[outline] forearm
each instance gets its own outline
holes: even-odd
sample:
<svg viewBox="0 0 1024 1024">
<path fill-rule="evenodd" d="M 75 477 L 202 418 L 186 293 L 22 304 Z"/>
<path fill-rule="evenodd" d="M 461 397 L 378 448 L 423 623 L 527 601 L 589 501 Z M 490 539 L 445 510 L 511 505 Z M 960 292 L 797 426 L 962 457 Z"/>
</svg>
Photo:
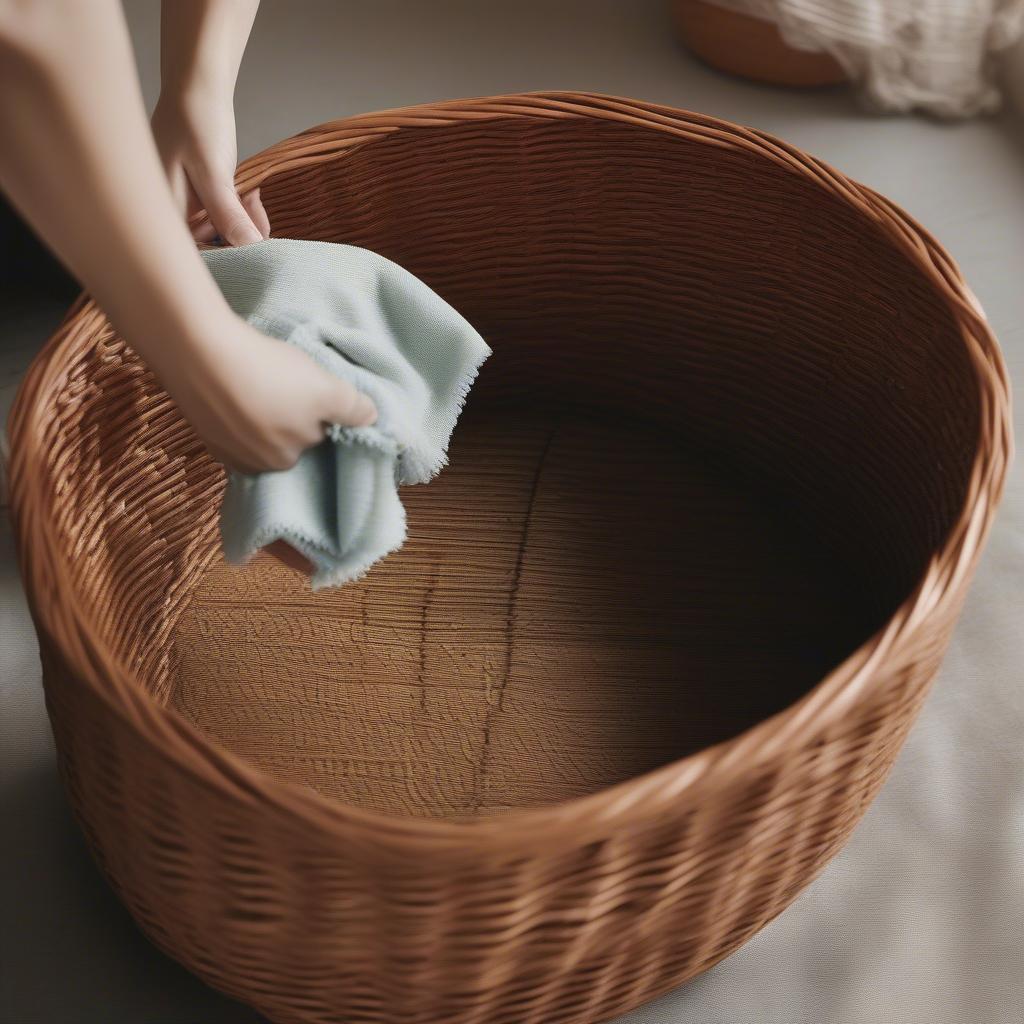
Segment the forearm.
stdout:
<svg viewBox="0 0 1024 1024">
<path fill-rule="evenodd" d="M 247 473 L 292 466 L 304 449 L 324 440 L 324 424 L 367 425 L 377 416 L 371 401 L 297 349 L 264 335 L 232 313 L 202 261 L 169 188 L 146 119 L 119 0 L 0 0 L 0 186 L 103 308 L 123 336 L 149 364 L 214 457 Z M 220 233 L 233 242 L 256 241 L 270 232 L 265 213 L 249 193 L 245 209 L 234 189 L 234 119 L 211 132 L 215 160 L 197 157 L 199 192 Z M 217 65 L 220 45 L 228 45 L 227 70 L 233 83 L 245 38 L 238 31 L 233 48 L 215 36 L 226 24 L 240 26 L 242 20 L 219 22 L 217 13 L 197 37 L 193 72 L 205 61 Z M 250 23 L 255 4 L 247 1 L 230 6 L 236 20 L 244 6 Z M 261 214 L 262 230 L 248 217 Z"/>
<path fill-rule="evenodd" d="M 183 96 L 196 89 L 208 93 L 217 93 L 231 99 L 244 51 L 260 0 L 164 0 L 161 11 L 161 95 Z"/>
<path fill-rule="evenodd" d="M 191 221 L 197 239 L 208 241 L 217 236 L 234 245 L 257 241 L 269 234 L 269 223 L 257 192 L 240 199 L 234 188 L 233 177 L 237 157 L 233 97 L 238 71 L 258 5 L 258 0 L 163 0 L 161 23 L 161 93 L 153 115 L 153 131 L 176 204 Z"/>
<path fill-rule="evenodd" d="M 229 316 L 227 307 L 200 259 L 168 189 L 146 119 L 123 16 L 118 0 L 42 0 L 14 5 L 0 1 L 0 132 L 5 143 L 0 151 L 0 184 L 22 213 L 102 307 L 129 342 L 160 376 L 180 359 L 203 354 L 187 352 L 217 319 Z"/>
</svg>

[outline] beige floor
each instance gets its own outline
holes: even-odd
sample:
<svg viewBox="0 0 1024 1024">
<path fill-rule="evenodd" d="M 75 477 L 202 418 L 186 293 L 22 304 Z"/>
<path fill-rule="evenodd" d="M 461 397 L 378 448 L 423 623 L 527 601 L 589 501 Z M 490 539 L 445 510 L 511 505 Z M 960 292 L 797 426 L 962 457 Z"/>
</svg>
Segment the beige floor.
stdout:
<svg viewBox="0 0 1024 1024">
<path fill-rule="evenodd" d="M 622 1024 L 1014 1024 L 1024 1005 L 1024 692 L 1019 675 L 1024 656 L 1024 490 L 1015 473 L 999 523 L 939 682 L 884 791 L 849 846 L 789 911 L 735 955 L 691 985 L 625 1018 Z M 900 202 L 949 246 L 988 311 L 1016 379 L 1024 376 L 1024 145 L 1007 118 L 951 126 L 907 118 L 869 119 L 842 93 L 799 94 L 752 87 L 716 75 L 689 60 L 672 44 L 662 0 L 529 0 L 500 4 L 477 0 L 342 2 L 265 0 L 239 85 L 239 144 L 244 154 L 317 122 L 356 112 L 431 99 L 545 88 L 587 89 L 646 98 L 753 124 L 808 149 Z M 59 790 L 42 702 L 34 642 L 5 527 L 0 534 L 0 876 L 3 886 L 0 938 L 0 1024 L 239 1024 L 258 1020 L 252 1012 L 215 994 L 149 947 L 89 863 Z M 60 303 L 46 295 L 4 297 L 5 336 L 0 354 L 0 411 L 5 411 L 22 368 L 60 312 Z M 156 0 L 128 0 L 147 98 L 152 102 L 157 79 Z"/>
</svg>

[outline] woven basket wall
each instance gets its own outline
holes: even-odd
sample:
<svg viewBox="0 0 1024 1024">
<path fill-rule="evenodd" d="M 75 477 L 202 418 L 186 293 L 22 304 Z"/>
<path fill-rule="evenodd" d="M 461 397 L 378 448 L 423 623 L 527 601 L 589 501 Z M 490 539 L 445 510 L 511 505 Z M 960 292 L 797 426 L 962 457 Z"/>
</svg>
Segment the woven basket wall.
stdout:
<svg viewBox="0 0 1024 1024">
<path fill-rule="evenodd" d="M 40 639 L 47 699 L 69 794 L 98 861 L 148 936 L 206 980 L 284 1024 L 549 1024 L 606 1020 L 681 983 L 727 955 L 787 906 L 844 842 L 886 776 L 941 659 L 1003 483 L 1010 446 L 1006 379 L 996 345 L 970 293 L 941 247 L 890 202 L 786 144 L 751 130 L 649 103 L 580 94 L 540 94 L 451 102 L 358 117 L 313 129 L 257 155 L 239 170 L 240 189 L 261 185 L 276 235 L 345 241 L 378 250 L 425 279 L 478 327 L 494 348 L 454 438 L 451 467 L 430 487 L 406 489 L 410 542 L 357 584 L 313 597 L 298 577 L 266 557 L 239 571 L 219 559 L 217 517 L 223 478 L 151 376 L 88 301 L 76 308 L 33 365 L 12 414 L 12 497 L 22 569 Z"/>
</svg>

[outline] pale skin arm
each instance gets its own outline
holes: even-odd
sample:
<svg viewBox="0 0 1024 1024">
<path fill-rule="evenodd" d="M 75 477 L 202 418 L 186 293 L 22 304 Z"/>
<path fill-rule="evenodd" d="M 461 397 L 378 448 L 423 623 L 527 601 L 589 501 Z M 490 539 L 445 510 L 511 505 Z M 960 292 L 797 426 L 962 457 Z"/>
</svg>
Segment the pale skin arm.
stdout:
<svg viewBox="0 0 1024 1024">
<path fill-rule="evenodd" d="M 161 95 L 151 120 L 154 136 L 176 203 L 193 225 L 193 236 L 200 241 L 210 241 L 217 235 L 233 246 L 269 237 L 270 226 L 257 189 L 240 198 L 232 184 L 237 158 L 233 95 L 240 63 L 260 0 L 164 0 L 161 10 Z M 196 215 L 205 209 L 207 216 L 196 224 Z"/>
<path fill-rule="evenodd" d="M 248 471 L 285 468 L 306 448 L 322 440 L 325 423 L 366 424 L 376 419 L 372 403 L 346 383 L 326 373 L 296 349 L 261 334 L 234 316 L 207 272 L 169 188 L 146 118 L 123 16 L 118 0 L 0 0 L 0 187 L 101 306 L 122 335 L 152 369 L 215 457 L 232 467 Z"/>
</svg>

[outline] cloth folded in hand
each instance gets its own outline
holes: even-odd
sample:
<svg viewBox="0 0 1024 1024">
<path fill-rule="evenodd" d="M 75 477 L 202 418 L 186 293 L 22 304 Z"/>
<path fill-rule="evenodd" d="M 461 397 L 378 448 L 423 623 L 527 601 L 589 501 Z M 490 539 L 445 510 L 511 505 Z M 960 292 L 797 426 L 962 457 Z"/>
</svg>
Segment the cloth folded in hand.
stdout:
<svg viewBox="0 0 1024 1024">
<path fill-rule="evenodd" d="M 302 349 L 326 369 L 347 380 L 373 400 L 379 413 L 374 425 L 362 427 L 328 426 L 326 441 L 306 451 L 292 469 L 249 475 L 230 473 L 220 519 L 226 559 L 241 564 L 266 545 L 282 539 L 313 563 L 312 589 L 345 583 L 361 576 L 376 561 L 401 546 L 406 536 L 405 514 L 397 492 L 398 485 L 428 482 L 446 464 L 448 443 L 468 391 L 490 349 L 467 321 L 418 278 L 381 256 L 354 246 L 304 240 L 274 239 L 234 248 L 203 252 L 208 267 L 234 311 L 263 332 Z"/>
</svg>

